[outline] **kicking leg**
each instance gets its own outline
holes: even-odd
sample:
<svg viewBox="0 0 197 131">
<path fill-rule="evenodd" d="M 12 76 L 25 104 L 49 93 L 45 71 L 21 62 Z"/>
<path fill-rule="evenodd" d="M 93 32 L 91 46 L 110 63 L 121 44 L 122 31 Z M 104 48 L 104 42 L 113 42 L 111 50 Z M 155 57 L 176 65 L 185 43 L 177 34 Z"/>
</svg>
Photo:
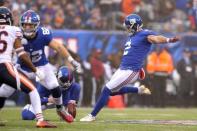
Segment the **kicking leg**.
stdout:
<svg viewBox="0 0 197 131">
<path fill-rule="evenodd" d="M 111 96 L 120 95 L 128 93 L 134 93 L 143 94 L 150 95 L 151 93 L 151 91 L 143 85 L 142 85 L 138 87 L 131 87 L 127 86 L 129 87 L 126 86 L 121 88 L 119 91 L 113 92 L 110 94 Z"/>
<path fill-rule="evenodd" d="M 121 89 L 121 87 L 125 86 L 126 85 L 130 82 L 133 82 L 137 80 L 138 76 L 138 72 L 136 72 L 129 70 L 122 70 L 118 69 L 112 77 L 110 81 L 107 83 L 102 92 L 93 110 L 90 114 L 85 117 L 79 120 L 82 121 L 87 122 L 94 121 L 96 116 L 99 112 L 106 104 L 112 91 L 115 91 Z"/>
</svg>

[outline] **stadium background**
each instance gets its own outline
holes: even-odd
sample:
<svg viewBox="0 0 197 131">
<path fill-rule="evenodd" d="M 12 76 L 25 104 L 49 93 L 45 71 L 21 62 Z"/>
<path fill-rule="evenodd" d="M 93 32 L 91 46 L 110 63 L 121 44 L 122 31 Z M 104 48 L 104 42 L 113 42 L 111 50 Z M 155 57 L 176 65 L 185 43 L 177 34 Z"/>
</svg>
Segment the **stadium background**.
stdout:
<svg viewBox="0 0 197 131">
<path fill-rule="evenodd" d="M 150 96 L 127 95 L 121 96 L 127 106 L 154 106 L 158 107 L 169 106 L 197 106 L 197 90 L 196 85 L 197 73 L 196 62 L 197 58 L 196 53 L 197 47 L 196 49 L 197 34 L 195 33 L 197 29 L 197 0 L 116 0 L 50 0 L 46 1 L 42 0 L 34 0 L 30 1 L 26 0 L 6 0 L 6 6 L 12 9 L 12 10 L 16 27 L 19 23 L 20 15 L 25 11 L 29 9 L 35 10 L 41 17 L 41 25 L 46 27 L 52 30 L 56 39 L 60 40 L 83 66 L 85 74 L 76 74 L 76 80 L 80 83 L 83 88 L 79 103 L 80 106 L 90 106 L 94 105 L 96 97 L 99 93 L 101 86 L 111 75 L 106 73 L 109 69 L 112 72 L 118 67 L 122 49 L 126 36 L 126 34 L 122 25 L 124 16 L 131 13 L 137 13 L 142 17 L 145 29 L 146 28 L 152 29 L 167 36 L 180 35 L 183 39 L 175 44 L 168 44 L 164 47 L 159 48 L 167 48 L 167 49 L 173 57 L 174 69 L 167 79 L 165 89 L 158 93 L 166 94 L 164 99 L 154 95 Z M 186 79 L 193 80 L 192 87 L 185 87 L 187 92 L 180 96 L 177 91 L 186 91 L 180 85 L 180 76 L 176 70 L 176 65 L 182 57 L 183 50 L 187 48 L 192 54 L 192 66 L 194 74 Z M 22 93 L 17 92 L 7 103 L 7 105 L 23 105 L 29 100 L 23 101 L 28 98 Z M 63 62 L 56 53 L 49 50 L 48 54 L 51 62 L 55 67 L 59 67 Z M 103 69 L 107 69 L 105 67 L 110 67 L 104 72 L 99 73 L 94 70 L 96 69 L 91 67 L 91 58 L 95 58 L 103 65 Z M 148 79 L 141 82 L 150 86 L 152 85 L 152 81 Z M 163 105 L 157 104 L 164 100 L 165 102 Z M 93 88 L 93 83 L 97 83 L 97 86 Z M 187 99 L 187 103 L 181 100 L 183 99 Z M 159 102 L 153 102 L 156 98 Z M 154 51 L 157 47 L 153 47 Z M 149 78 L 148 73 L 146 78 Z M 153 92 L 154 94 L 159 92 Z M 96 88 L 98 92 L 95 91 Z"/>
</svg>

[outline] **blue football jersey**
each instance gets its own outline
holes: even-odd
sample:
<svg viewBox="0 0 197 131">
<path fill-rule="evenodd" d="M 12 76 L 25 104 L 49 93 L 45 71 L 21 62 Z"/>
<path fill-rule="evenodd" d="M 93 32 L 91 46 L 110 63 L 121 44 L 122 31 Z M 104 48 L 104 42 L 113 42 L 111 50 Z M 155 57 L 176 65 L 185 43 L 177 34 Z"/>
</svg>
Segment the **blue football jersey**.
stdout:
<svg viewBox="0 0 197 131">
<path fill-rule="evenodd" d="M 147 36 L 150 35 L 156 35 L 156 33 L 150 30 L 146 30 L 148 29 L 137 32 L 133 35 L 128 37 L 128 39 L 125 44 L 124 46 L 124 50 L 120 66 L 120 69 L 126 70 L 124 69 L 130 69 L 136 71 L 140 70 L 143 66 L 144 61 L 150 50 L 152 44 L 147 40 Z"/>
<path fill-rule="evenodd" d="M 63 105 L 65 105 L 66 106 L 70 100 L 75 100 L 77 102 L 79 100 L 80 92 L 80 85 L 79 84 L 74 82 L 75 83 L 72 83 L 70 87 L 66 90 L 62 90 Z"/>
<path fill-rule="evenodd" d="M 42 66 L 48 63 L 48 59 L 46 57 L 44 50 L 45 46 L 48 46 L 52 39 L 52 35 L 51 31 L 43 27 L 39 27 L 37 32 L 35 38 L 31 39 L 24 39 L 22 42 L 23 45 L 25 50 L 29 55 L 31 59 L 33 64 L 37 67 L 38 66 Z M 21 64 L 22 69 L 29 71 L 31 70 L 25 66 L 19 59 L 18 62 L 20 64 Z"/>
</svg>

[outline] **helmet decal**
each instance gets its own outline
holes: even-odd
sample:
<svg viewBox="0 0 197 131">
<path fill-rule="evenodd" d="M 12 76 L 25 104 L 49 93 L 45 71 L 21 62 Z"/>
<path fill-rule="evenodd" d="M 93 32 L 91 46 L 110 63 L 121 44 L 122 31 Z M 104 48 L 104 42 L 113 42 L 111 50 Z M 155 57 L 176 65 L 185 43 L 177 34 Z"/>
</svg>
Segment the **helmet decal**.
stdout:
<svg viewBox="0 0 197 131">
<path fill-rule="evenodd" d="M 0 9 L 0 24 L 12 25 L 13 24 L 13 20 L 11 11 L 6 7 L 1 6 Z"/>
</svg>

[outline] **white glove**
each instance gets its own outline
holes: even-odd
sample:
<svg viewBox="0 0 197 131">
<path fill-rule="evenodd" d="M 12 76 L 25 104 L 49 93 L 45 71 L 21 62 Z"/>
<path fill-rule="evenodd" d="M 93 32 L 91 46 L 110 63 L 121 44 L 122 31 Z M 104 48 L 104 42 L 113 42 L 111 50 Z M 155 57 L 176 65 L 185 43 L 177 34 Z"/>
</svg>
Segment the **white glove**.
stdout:
<svg viewBox="0 0 197 131">
<path fill-rule="evenodd" d="M 82 67 L 81 69 L 81 64 L 74 60 L 70 63 L 75 67 L 77 73 L 79 73 L 79 74 L 83 72 Z"/>
<path fill-rule="evenodd" d="M 35 73 L 37 78 L 38 76 L 39 81 L 40 81 L 44 80 L 45 76 L 45 75 L 42 71 L 37 68 L 36 67 L 36 72 Z"/>
<path fill-rule="evenodd" d="M 78 74 L 79 72 L 79 74 L 83 72 L 82 67 L 81 69 L 81 64 L 75 60 L 70 56 L 68 57 L 68 61 L 72 64 L 75 69 Z"/>
</svg>

